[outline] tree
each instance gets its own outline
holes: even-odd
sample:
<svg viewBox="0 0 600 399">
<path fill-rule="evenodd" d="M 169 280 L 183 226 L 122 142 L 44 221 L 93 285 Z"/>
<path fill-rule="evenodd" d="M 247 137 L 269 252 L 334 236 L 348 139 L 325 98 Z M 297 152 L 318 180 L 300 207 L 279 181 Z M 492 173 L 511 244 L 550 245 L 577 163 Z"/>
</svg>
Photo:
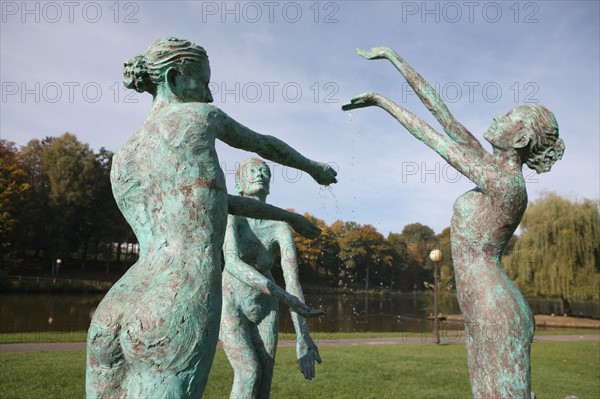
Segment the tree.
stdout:
<svg viewBox="0 0 600 399">
<path fill-rule="evenodd" d="M 404 265 L 402 272 L 403 276 L 401 284 L 401 289 L 422 289 L 424 282 L 433 280 L 433 272 L 428 261 L 430 251 L 437 246 L 437 240 L 434 231 L 429 227 L 419 223 L 415 223 L 404 226 L 401 234 L 391 233 L 388 236 L 388 240 L 402 261 Z"/>
<path fill-rule="evenodd" d="M 338 220 L 332 224 L 331 228 L 336 236 L 340 249 L 339 256 L 345 267 L 346 275 L 349 268 L 352 270 L 353 278 L 365 282 L 365 289 L 368 290 L 373 270 L 373 278 L 374 282 L 382 284 L 386 281 L 385 276 L 393 262 L 393 256 L 391 247 L 388 241 L 372 226 L 367 224 L 362 226 L 354 222 L 343 222 Z"/>
<path fill-rule="evenodd" d="M 336 237 L 331 228 L 323 221 L 305 212 L 304 216 L 320 228 L 322 232 L 320 236 L 313 240 L 305 238 L 295 233 L 295 241 L 299 265 L 308 267 L 314 274 L 318 274 L 321 269 L 329 275 L 333 275 L 334 280 L 337 280 L 341 264 L 338 257 L 339 251 L 339 246 Z"/>
<path fill-rule="evenodd" d="M 113 153 L 102 147 L 97 154 L 93 154 L 93 159 L 89 159 L 89 168 L 84 185 L 89 191 L 89 201 L 92 205 L 82 210 L 82 223 L 80 227 L 81 235 L 82 265 L 83 267 L 90 249 L 94 250 L 94 258 L 97 259 L 98 250 L 105 253 L 107 272 L 113 253 L 113 245 L 116 244 L 117 263 L 121 263 L 121 248 L 122 244 L 129 246 L 131 240 L 134 236 L 130 227 L 119 210 L 112 193 L 110 175 Z"/>
<path fill-rule="evenodd" d="M 50 257 L 69 257 L 80 248 L 83 241 L 88 238 L 93 227 L 88 224 L 88 213 L 94 212 L 94 163 L 95 157 L 89 146 L 78 141 L 76 137 L 68 132 L 56 138 L 42 150 L 42 164 L 49 181 L 49 204 L 51 220 L 47 227 L 48 238 L 53 245 L 48 249 Z"/>
<path fill-rule="evenodd" d="M 103 148 L 96 154 L 86 144 L 79 142 L 74 135 L 66 133 L 59 137 L 47 137 L 41 141 L 33 139 L 19 149 L 12 143 L 0 141 L 1 168 L 0 187 L 0 231 L 4 255 L 10 243 L 11 253 L 22 258 L 32 255 L 36 258 L 42 256 L 52 263 L 57 258 L 81 258 L 82 268 L 91 254 L 96 261 L 99 253 L 103 254 L 107 269 L 114 256 L 115 243 L 117 248 L 117 261 L 120 261 L 120 248 L 123 243 L 129 251 L 135 243 L 135 238 L 129 226 L 120 212 L 113 197 L 110 182 L 110 172 L 113 153 Z M 131 256 L 129 261 L 135 260 L 135 256 Z M 6 237 L 10 229 L 10 237 Z"/>
<path fill-rule="evenodd" d="M 46 234 L 47 226 L 49 222 L 49 195 L 50 185 L 47 175 L 44 170 L 42 156 L 44 148 L 51 144 L 53 138 L 48 137 L 41 141 L 35 139 L 30 141 L 24 146 L 20 148 L 18 155 L 19 163 L 27 174 L 27 181 L 31 188 L 26 202 L 20 209 L 20 218 L 22 221 L 20 228 L 16 233 L 18 245 L 23 255 L 27 249 L 32 249 L 37 258 L 42 251 L 47 252 L 49 244 Z"/>
<path fill-rule="evenodd" d="M 404 227 L 401 234 L 402 238 L 407 244 L 407 249 L 410 256 L 421 265 L 425 267 L 429 254 L 435 245 L 437 241 L 434 231 L 429 227 L 420 223 L 412 223 L 414 224 L 409 224 Z"/>
<path fill-rule="evenodd" d="M 439 284 L 440 282 L 440 292 L 447 294 L 453 290 L 455 286 L 455 279 L 451 249 L 451 231 L 450 227 L 446 227 L 441 233 L 436 236 L 437 243 L 437 248 L 442 251 L 442 259 L 439 263 L 440 277 Z"/>
<path fill-rule="evenodd" d="M 7 272 L 9 268 L 17 263 L 17 259 L 15 247 L 15 238 L 14 233 L 20 221 L 18 218 L 18 211 L 26 201 L 28 192 L 31 186 L 26 182 L 27 176 L 26 171 L 23 170 L 18 163 L 17 156 L 17 150 L 14 143 L 4 140 L 0 140 L 0 264 L 1 272 Z"/>
<path fill-rule="evenodd" d="M 522 233 L 516 243 L 512 252 L 504 258 L 503 263 L 506 272 L 526 295 L 557 297 L 562 299 L 565 313 L 570 313 L 570 301 L 577 299 L 600 299 L 600 233 L 599 202 L 586 199 L 582 201 L 571 201 L 554 194 L 547 194 L 530 205 L 523 217 L 521 224 Z"/>
<path fill-rule="evenodd" d="M 409 262 L 408 249 L 407 244 L 401 234 L 390 232 L 388 235 L 387 239 L 393 251 L 394 261 L 392 269 L 397 271 L 398 277 L 395 279 L 400 281 L 397 285 L 401 290 L 406 291 L 413 289 L 417 284 L 417 277 L 415 271 L 412 266 L 414 266 Z"/>
</svg>

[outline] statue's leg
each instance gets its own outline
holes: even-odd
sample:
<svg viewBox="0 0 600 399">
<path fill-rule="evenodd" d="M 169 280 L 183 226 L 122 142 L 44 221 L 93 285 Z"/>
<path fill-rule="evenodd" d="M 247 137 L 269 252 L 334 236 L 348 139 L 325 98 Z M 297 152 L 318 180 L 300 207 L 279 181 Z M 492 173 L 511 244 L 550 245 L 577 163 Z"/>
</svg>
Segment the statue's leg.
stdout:
<svg viewBox="0 0 600 399">
<path fill-rule="evenodd" d="M 130 293 L 131 309 L 123 320 L 120 339 L 127 368 L 127 374 L 123 384 L 130 397 L 197 398 L 202 396 L 214 357 L 218 335 L 221 304 L 221 272 L 219 266 L 221 252 L 208 249 L 204 253 L 165 251 L 149 257 L 153 263 L 144 279 L 137 281 Z"/>
<path fill-rule="evenodd" d="M 237 317 L 229 317 L 221 326 L 221 338 L 225 352 L 234 371 L 234 379 L 232 388 L 230 398 L 234 399 L 256 398 L 262 370 L 261 369 L 260 361 L 253 344 L 258 336 L 256 325 L 250 322 L 246 319 L 241 319 Z"/>
<path fill-rule="evenodd" d="M 504 345 L 519 346 L 523 343 L 488 343 L 476 342 L 467 345 L 473 397 L 476 399 L 493 398 L 529 399 L 531 394 L 529 373 L 530 369 L 529 356 L 529 344 L 518 350 L 507 351 Z"/>
<path fill-rule="evenodd" d="M 493 398 L 529 399 L 531 394 L 530 377 L 530 347 L 533 327 L 524 320 L 519 323 L 505 323 L 501 321 L 484 322 L 471 329 L 466 343 L 473 397 L 476 399 Z"/>
<path fill-rule="evenodd" d="M 258 326 L 258 331 L 260 335 L 260 340 L 255 345 L 262 369 L 262 374 L 258 394 L 259 397 L 268 399 L 270 396 L 270 392 L 274 367 L 278 338 L 278 324 L 279 320 L 278 303 L 272 298 L 267 297 L 263 299 L 267 299 L 270 303 L 271 310 Z"/>
</svg>

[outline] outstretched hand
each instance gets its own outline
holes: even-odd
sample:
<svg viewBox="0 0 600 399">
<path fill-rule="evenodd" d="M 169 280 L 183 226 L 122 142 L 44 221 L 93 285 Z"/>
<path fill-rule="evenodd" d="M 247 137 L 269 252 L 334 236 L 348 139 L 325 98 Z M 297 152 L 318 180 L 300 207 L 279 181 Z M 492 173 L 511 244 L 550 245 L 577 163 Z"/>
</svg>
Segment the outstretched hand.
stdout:
<svg viewBox="0 0 600 399">
<path fill-rule="evenodd" d="M 316 309 L 309 306 L 294 296 L 294 298 L 289 305 L 291 310 L 301 316 L 305 318 L 318 317 L 322 316 L 326 313 L 321 309 Z"/>
<path fill-rule="evenodd" d="M 356 49 L 357 54 L 358 54 L 364 58 L 371 60 L 378 59 L 387 59 L 392 51 L 392 50 L 386 47 L 376 47 L 369 50 Z"/>
<path fill-rule="evenodd" d="M 298 362 L 300 370 L 304 376 L 305 379 L 311 381 L 315 376 L 315 367 L 314 362 L 322 363 L 318 350 L 316 345 L 310 336 L 298 337 L 296 345 Z"/>
<path fill-rule="evenodd" d="M 331 165 L 324 163 L 317 162 L 315 167 L 311 174 L 311 175 L 319 184 L 324 185 L 329 185 L 337 182 L 336 175 L 337 177 L 337 173 Z"/>
<path fill-rule="evenodd" d="M 342 110 L 347 111 L 354 109 L 366 107 L 376 105 L 376 101 L 374 93 L 365 93 L 355 97 L 348 103 L 342 105 Z M 381 59 L 389 59 L 394 53 L 390 48 L 386 47 L 376 47 L 369 50 L 356 49 L 357 54 L 365 58 L 370 60 Z"/>
<path fill-rule="evenodd" d="M 267 286 L 268 294 L 272 296 L 276 299 L 286 304 L 290 309 L 292 311 L 305 318 L 324 316 L 325 312 L 320 309 L 316 309 L 312 308 L 305 303 L 297 297 L 289 293 L 270 280 L 267 280 Z"/>
<path fill-rule="evenodd" d="M 342 105 L 342 110 L 347 111 L 354 109 L 366 107 L 375 105 L 376 103 L 375 97 L 373 93 L 364 93 L 351 99 L 349 103 Z"/>
</svg>

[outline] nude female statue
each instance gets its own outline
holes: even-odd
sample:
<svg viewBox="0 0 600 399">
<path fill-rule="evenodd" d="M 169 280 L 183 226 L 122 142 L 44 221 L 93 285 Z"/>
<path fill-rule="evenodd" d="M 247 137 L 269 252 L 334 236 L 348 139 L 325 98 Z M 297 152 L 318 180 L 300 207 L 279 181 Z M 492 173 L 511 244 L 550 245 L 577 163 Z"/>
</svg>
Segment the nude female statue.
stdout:
<svg viewBox="0 0 600 399">
<path fill-rule="evenodd" d="M 276 286 L 270 271 L 274 264 L 277 250 L 281 252 L 281 265 L 288 292 L 303 301 L 303 295 L 299 282 L 297 258 L 293 234 L 289 226 L 283 222 L 229 215 L 224 246 L 225 262 L 223 277 L 223 303 L 220 338 L 230 363 L 234 370 L 234 381 L 230 397 L 235 399 L 250 398 L 269 399 L 278 335 L 279 309 L 276 297 L 284 296 L 286 291 Z M 236 173 L 236 188 L 242 197 L 265 202 L 269 192 L 271 173 L 266 163 L 260 159 L 251 158 L 242 162 Z M 315 376 L 314 361 L 321 362 L 317 347 L 310 336 L 306 320 L 292 310 L 291 316 L 296 332 L 297 357 L 301 372 L 308 381 Z M 275 296 L 269 292 L 279 292 Z"/>
<path fill-rule="evenodd" d="M 503 116 L 496 117 L 484 137 L 492 145 L 493 153 L 488 153 L 471 133 L 455 119 L 434 89 L 396 53 L 387 48 L 374 48 L 369 51 L 357 50 L 360 55 L 368 59 L 388 59 L 402 74 L 422 101 L 442 126 L 447 136 L 441 135 L 425 122 L 410 112 L 378 94 L 370 93 L 359 95 L 343 106 L 343 110 L 372 106 L 381 107 L 400 122 L 410 133 L 435 151 L 451 165 L 476 184 L 476 188 L 460 196 L 455 203 L 451 226 L 451 241 L 459 305 L 464 316 L 467 336 L 466 344 L 473 397 L 478 398 L 530 398 L 530 347 L 534 331 L 534 322 L 530 308 L 521 293 L 505 274 L 501 266 L 501 255 L 508 241 L 517 227 L 527 206 L 527 195 L 522 170 L 523 163 L 540 173 L 549 171 L 554 162 L 562 157 L 565 143 L 558 137 L 558 126 L 553 114 L 541 105 L 529 105 L 517 107 Z"/>
<path fill-rule="evenodd" d="M 88 331 L 86 389 L 88 398 L 198 398 L 202 396 L 214 355 L 218 336 L 221 305 L 221 255 L 228 212 L 249 216 L 287 220 L 304 234 L 315 237 L 319 232 L 301 217 L 247 198 L 228 197 L 224 178 L 215 149 L 215 140 L 219 139 L 232 146 L 255 152 L 266 158 L 307 171 L 320 184 L 334 183 L 336 173 L 331 167 L 307 159 L 276 138 L 259 134 L 238 123 L 218 108 L 209 104 L 213 100 L 208 88 L 210 69 L 205 49 L 185 40 L 167 38 L 155 42 L 143 54 L 125 62 L 124 85 L 140 92 L 149 92 L 153 97 L 152 110 L 139 129 L 114 156 L 111 177 L 113 193 L 118 206 L 135 233 L 140 245 L 140 258 L 111 289 L 98 307 Z M 290 295 L 287 299 L 294 310 L 306 316 L 321 315 Z"/>
</svg>

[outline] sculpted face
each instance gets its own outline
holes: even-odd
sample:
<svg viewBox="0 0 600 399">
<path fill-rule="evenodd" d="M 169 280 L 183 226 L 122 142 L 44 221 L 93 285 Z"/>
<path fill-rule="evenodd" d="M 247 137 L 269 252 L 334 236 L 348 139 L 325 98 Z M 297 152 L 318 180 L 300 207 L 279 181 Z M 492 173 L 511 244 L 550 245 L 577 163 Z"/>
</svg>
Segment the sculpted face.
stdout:
<svg viewBox="0 0 600 399">
<path fill-rule="evenodd" d="M 519 109 L 514 109 L 502 116 L 495 116 L 492 123 L 483 137 L 494 147 L 500 149 L 508 149 L 515 148 L 522 139 L 525 133 L 523 128 L 524 126 L 521 113 Z"/>
<path fill-rule="evenodd" d="M 210 67 L 207 62 L 200 65 L 190 65 L 179 70 L 175 80 L 174 91 L 181 100 L 185 102 L 195 102 L 210 103 L 214 101 L 210 90 L 208 84 L 210 80 Z"/>
<path fill-rule="evenodd" d="M 271 173 L 269 168 L 264 162 L 254 161 L 253 162 L 249 162 L 240 166 L 242 168 L 238 190 L 243 196 L 262 196 L 266 197 L 269 193 Z"/>
</svg>

